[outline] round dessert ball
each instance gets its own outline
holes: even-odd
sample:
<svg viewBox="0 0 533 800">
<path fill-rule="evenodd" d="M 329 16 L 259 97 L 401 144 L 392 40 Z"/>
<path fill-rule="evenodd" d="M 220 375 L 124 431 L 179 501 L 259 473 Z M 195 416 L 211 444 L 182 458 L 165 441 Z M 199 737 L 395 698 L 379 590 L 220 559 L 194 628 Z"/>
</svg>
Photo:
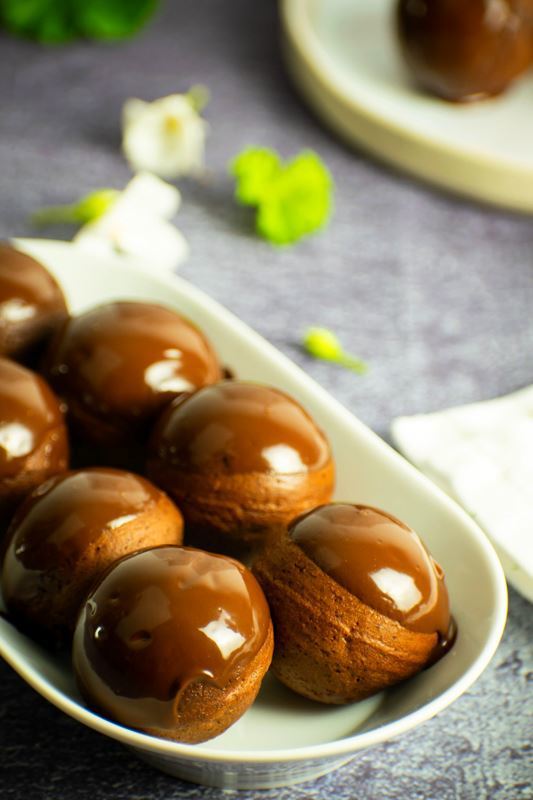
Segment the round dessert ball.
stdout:
<svg viewBox="0 0 533 800">
<path fill-rule="evenodd" d="M 118 559 L 137 550 L 164 544 L 181 544 L 183 526 L 181 514 L 170 500 L 147 480 L 132 473 L 106 468 L 92 468 L 68 472 L 50 479 L 35 490 L 24 502 L 14 517 L 8 533 L 8 543 L 2 566 L 1 581 L 2 591 L 8 614 L 18 626 L 37 638 L 53 645 L 61 645 L 70 639 L 79 610 L 92 584 L 108 566 Z"/>
<path fill-rule="evenodd" d="M 462 102 L 499 94 L 533 63 L 533 6 L 530 0 L 498 0 L 494 2 L 478 0 L 401 0 L 398 7 L 398 28 L 401 48 L 417 82 L 425 89 L 447 100 Z"/>
<path fill-rule="evenodd" d="M 44 380 L 32 371 L 8 359 L 0 358 L 0 536 L 4 533 L 9 517 L 25 495 L 49 477 L 66 469 L 68 464 L 68 443 L 66 427 L 59 401 Z"/>
<path fill-rule="evenodd" d="M 68 315 L 65 299 L 59 285 L 49 272 L 38 261 L 6 244 L 0 242 L 0 355 L 9 356 L 17 360 L 31 359 L 53 332 L 65 319 Z"/>
<path fill-rule="evenodd" d="M 277 389 L 238 381 L 225 381 L 203 389 L 168 408 L 156 428 L 150 444 L 148 470 L 150 477 L 177 501 L 185 517 L 187 542 L 220 552 L 242 555 L 262 543 L 268 534 L 287 525 L 295 516 L 331 498 L 334 485 L 334 465 L 328 440 L 307 412 L 293 399 Z"/>
<path fill-rule="evenodd" d="M 158 305 L 138 302 L 117 302 L 100 306 L 67 321 L 52 342 L 45 359 L 44 370 L 51 384 L 67 405 L 68 415 L 74 434 L 84 441 L 100 447 L 99 455 L 105 458 L 112 456 L 108 447 L 117 445 L 125 448 L 126 462 L 131 464 L 127 454 L 135 443 L 139 443 L 152 419 L 170 400 L 185 393 L 190 393 L 221 378 L 221 369 L 210 343 L 192 323 L 173 311 Z"/>
<path fill-rule="evenodd" d="M 144 551 L 125 558 L 115 564 L 92 590 L 80 614 L 74 637 L 73 664 L 80 691 L 91 708 L 119 723 L 157 736 L 192 743 L 204 741 L 220 734 L 236 721 L 253 702 L 272 658 L 273 636 L 268 604 L 253 575 L 241 564 L 229 558 L 189 548 L 163 547 Z"/>
<path fill-rule="evenodd" d="M 395 517 L 372 507 L 334 502 L 320 507 L 297 519 L 286 532 L 270 542 L 254 565 L 254 572 L 265 593 L 271 609 L 276 645 L 272 666 L 274 674 L 291 689 L 307 697 L 324 703 L 339 704 L 359 700 L 412 676 L 447 652 L 454 638 L 447 591 L 442 570 L 429 554 L 417 534 Z"/>
</svg>

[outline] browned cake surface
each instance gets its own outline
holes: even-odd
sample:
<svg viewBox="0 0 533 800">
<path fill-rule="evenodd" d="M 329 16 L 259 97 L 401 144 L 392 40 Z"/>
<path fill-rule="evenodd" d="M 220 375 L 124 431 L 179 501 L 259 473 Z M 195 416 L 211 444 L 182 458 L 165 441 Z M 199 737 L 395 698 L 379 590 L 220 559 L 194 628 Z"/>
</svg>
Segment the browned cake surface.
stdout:
<svg viewBox="0 0 533 800">
<path fill-rule="evenodd" d="M 186 522 L 186 540 L 192 544 L 239 556 L 262 542 L 267 534 L 284 527 L 295 517 L 307 510 L 330 499 L 333 491 L 335 472 L 329 441 L 311 416 L 294 398 L 275 388 L 244 381 L 224 381 L 197 391 L 190 397 L 169 407 L 159 420 L 150 442 L 147 474 L 181 504 Z"/>
<path fill-rule="evenodd" d="M 0 357 L 0 427 L 2 435 L 0 441 L 0 534 L 4 533 L 11 515 L 25 495 L 49 477 L 65 470 L 68 464 L 69 448 L 63 413 L 58 399 L 44 380 L 34 372 L 10 359 Z"/>
<path fill-rule="evenodd" d="M 69 422 L 78 436 L 98 445 L 121 444 L 132 446 L 137 438 L 143 439 L 154 418 L 172 399 L 219 380 L 222 373 L 213 347 L 200 330 L 185 318 L 166 307 L 151 303 L 123 301 L 103 304 L 67 321 L 52 340 L 45 356 L 43 368 L 52 386 L 68 407 Z"/>
<path fill-rule="evenodd" d="M 2 571 L 2 587 L 9 614 L 19 624 L 38 638 L 52 644 L 62 644 L 70 639 L 79 608 L 94 581 L 115 561 L 138 550 L 165 544 L 182 544 L 183 522 L 180 512 L 164 494 L 153 487 L 144 507 L 132 503 L 130 508 L 127 497 L 120 505 L 118 497 L 115 516 L 109 515 L 109 519 L 87 519 L 87 508 L 81 508 L 78 517 L 74 508 L 65 509 L 65 523 L 62 523 L 61 508 L 48 512 L 42 531 L 39 526 L 38 506 L 32 494 L 15 515 L 8 533 L 8 543 Z M 74 526 L 61 542 L 61 531 L 65 532 L 69 519 Z M 151 484 L 132 474 L 131 479 L 140 482 L 143 487 Z M 115 528 L 115 521 L 121 517 L 125 520 Z M 21 544 L 25 552 L 18 554 Z M 96 494 L 93 502 L 99 503 Z M 117 495 L 122 487 L 117 485 Z M 58 536 L 60 544 L 54 544 Z M 112 475 L 114 471 L 104 471 Z"/>
<path fill-rule="evenodd" d="M 146 729 L 146 733 L 188 743 L 199 743 L 218 736 L 237 721 L 253 703 L 258 693 L 263 679 L 271 663 L 274 645 L 272 626 L 270 626 L 267 638 L 254 658 L 234 675 L 225 688 L 219 688 L 211 683 L 199 681 L 190 685 L 183 693 L 179 703 L 174 732 L 164 729 Z"/>
<path fill-rule="evenodd" d="M 265 473 L 207 475 L 172 471 L 165 478 L 161 475 L 161 484 L 165 486 L 182 511 L 186 522 L 186 540 L 188 544 L 207 546 L 226 552 L 230 549 L 237 550 L 247 550 L 261 544 L 267 535 L 274 531 L 285 529 L 289 522 L 300 514 L 331 499 L 334 482 L 334 468 L 331 459 L 325 466 L 315 472 L 298 475 L 280 475 Z M 150 473 L 158 484 L 159 471 L 165 471 L 156 467 Z"/>
<path fill-rule="evenodd" d="M 73 666 L 80 690 L 91 708 L 128 727 L 166 738 L 189 742 L 203 741 L 218 735 L 237 720 L 255 699 L 263 677 L 270 664 L 273 650 L 273 628 L 266 599 L 254 576 L 240 563 L 224 556 L 186 547 L 159 547 L 133 554 L 116 563 L 91 590 L 78 618 L 73 643 Z"/>
<path fill-rule="evenodd" d="M 426 663 L 437 641 L 437 635 L 411 631 L 367 606 L 325 574 L 285 534 L 273 539 L 254 565 L 253 570 L 267 597 L 274 625 L 276 646 L 272 666 L 273 672 L 284 684 L 306 697 L 326 703 L 339 704 L 361 699 L 416 674 Z"/>
<path fill-rule="evenodd" d="M 51 274 L 36 260 L 4 243 L 0 243 L 0 354 L 10 356 L 16 359 L 24 359 L 33 354 L 36 347 L 40 347 L 49 336 L 62 322 L 68 314 L 64 296 L 61 289 Z"/>
<path fill-rule="evenodd" d="M 66 469 L 68 465 L 68 445 L 66 427 L 61 425 L 45 434 L 39 447 L 28 456 L 22 469 L 17 474 L 0 478 L 0 539 L 4 534 L 14 512 L 28 494 L 48 478 Z"/>
</svg>

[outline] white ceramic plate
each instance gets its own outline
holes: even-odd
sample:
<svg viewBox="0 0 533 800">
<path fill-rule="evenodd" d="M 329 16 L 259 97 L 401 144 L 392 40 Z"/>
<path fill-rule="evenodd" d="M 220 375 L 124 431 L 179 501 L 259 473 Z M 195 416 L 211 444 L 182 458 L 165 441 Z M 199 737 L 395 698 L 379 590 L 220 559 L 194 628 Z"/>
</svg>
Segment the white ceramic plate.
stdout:
<svg viewBox="0 0 533 800">
<path fill-rule="evenodd" d="M 484 201 L 523 211 L 533 212 L 533 73 L 519 80 L 507 93 L 496 99 L 468 105 L 451 104 L 424 94 L 415 88 L 399 54 L 393 24 L 393 13 L 397 0 L 281 0 L 281 15 L 285 37 L 287 64 L 299 88 L 321 117 L 350 143 L 363 148 L 393 165 L 447 189 Z"/>
<path fill-rule="evenodd" d="M 446 572 L 453 611 L 459 627 L 459 637 L 452 651 L 438 664 L 393 691 L 358 704 L 333 709 L 298 698 L 271 679 L 267 679 L 256 703 L 235 726 L 218 738 L 204 744 L 192 746 L 157 739 L 116 725 L 89 711 L 80 700 L 68 665 L 52 657 L 0 618 L 0 653 L 29 684 L 56 706 L 84 724 L 135 749 L 138 755 L 161 769 L 191 781 L 228 788 L 259 788 L 279 786 L 316 777 L 351 759 L 360 750 L 407 731 L 441 711 L 472 685 L 492 658 L 504 628 L 507 605 L 506 585 L 500 565 L 488 540 L 466 513 L 347 411 L 295 365 L 222 307 L 181 279 L 156 277 L 115 257 L 98 259 L 66 243 L 26 241 L 20 245 L 45 263 L 61 282 L 74 313 L 111 299 L 142 299 L 163 303 L 186 314 L 207 332 L 224 361 L 243 378 L 268 383 L 290 392 L 307 407 L 330 436 L 338 469 L 338 498 L 384 507 L 418 530 Z"/>
</svg>

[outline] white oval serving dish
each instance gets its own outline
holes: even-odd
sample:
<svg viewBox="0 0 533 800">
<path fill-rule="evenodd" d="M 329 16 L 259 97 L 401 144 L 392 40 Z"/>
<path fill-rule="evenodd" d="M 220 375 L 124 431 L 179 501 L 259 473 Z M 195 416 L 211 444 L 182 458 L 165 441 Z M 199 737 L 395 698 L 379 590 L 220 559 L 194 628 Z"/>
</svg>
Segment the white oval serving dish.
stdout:
<svg viewBox="0 0 533 800">
<path fill-rule="evenodd" d="M 0 618 L 0 654 L 40 694 L 76 720 L 134 749 L 141 758 L 167 772 L 190 781 L 227 788 L 268 788 L 315 778 L 352 759 L 357 752 L 405 732 L 426 721 L 453 702 L 474 683 L 493 656 L 503 632 L 507 608 L 506 585 L 501 566 L 487 538 L 465 512 L 352 415 L 300 369 L 221 306 L 181 279 L 154 277 L 140 265 L 131 265 L 119 257 L 97 258 L 67 243 L 25 240 L 18 244 L 44 262 L 61 282 L 74 312 L 117 298 L 141 299 L 163 303 L 187 315 L 204 329 L 215 344 L 224 362 L 244 378 L 274 385 L 291 393 L 310 410 L 331 439 L 338 469 L 337 498 L 380 506 L 401 518 L 418 531 L 444 569 L 459 633 L 455 646 L 443 660 L 398 688 L 358 704 L 331 708 L 299 698 L 268 677 L 255 704 L 238 723 L 217 739 L 195 746 L 162 740 L 119 726 L 89 711 L 79 697 L 68 663 L 55 658 L 14 629 L 5 619 Z"/>
<path fill-rule="evenodd" d="M 397 0 L 279 0 L 287 65 L 298 88 L 324 121 L 351 144 L 364 149 L 390 164 L 441 187 L 483 201 L 522 211 L 533 212 L 533 115 L 531 111 L 533 94 L 533 72 L 521 78 L 504 94 L 493 99 L 471 104 L 448 103 L 419 91 L 413 83 L 400 55 L 394 27 L 394 10 Z"/>
</svg>

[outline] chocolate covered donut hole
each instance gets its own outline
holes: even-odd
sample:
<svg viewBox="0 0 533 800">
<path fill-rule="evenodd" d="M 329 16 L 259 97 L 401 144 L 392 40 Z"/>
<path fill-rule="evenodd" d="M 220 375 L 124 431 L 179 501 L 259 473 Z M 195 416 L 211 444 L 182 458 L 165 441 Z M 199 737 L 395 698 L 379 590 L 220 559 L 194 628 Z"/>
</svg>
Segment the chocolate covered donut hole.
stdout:
<svg viewBox="0 0 533 800">
<path fill-rule="evenodd" d="M 416 533 L 393 516 L 368 506 L 333 503 L 318 508 L 297 519 L 286 532 L 271 540 L 252 568 L 264 591 L 271 609 L 276 644 L 272 667 L 274 674 L 291 689 L 307 697 L 324 703 L 339 704 L 360 700 L 412 676 L 444 654 L 451 645 L 454 635 L 443 572 L 426 550 Z"/>
<path fill-rule="evenodd" d="M 44 371 L 52 385 L 68 407 L 68 419 L 75 440 L 77 465 L 99 463 L 131 467 L 138 465 L 148 428 L 154 417 L 174 398 L 221 379 L 221 369 L 211 345 L 195 326 L 177 313 L 159 305 L 139 302 L 116 302 L 100 306 L 67 321 L 52 341 L 43 363 Z"/>
<path fill-rule="evenodd" d="M 138 475 L 109 468 L 93 468 L 67 472 L 46 481 L 27 498 L 16 513 L 8 532 L 8 541 L 1 572 L 2 592 L 9 616 L 19 627 L 40 640 L 52 645 L 61 645 L 70 641 L 79 609 L 92 584 L 108 566 L 118 559 L 137 550 L 164 544 L 180 544 L 182 540 L 183 522 L 179 511 L 163 492 Z"/>
<path fill-rule="evenodd" d="M 226 557 L 188 548 L 164 547 L 144 551 L 125 558 L 112 566 L 88 596 L 77 623 L 73 649 L 73 665 L 79 688 L 88 705 L 97 712 L 121 724 L 160 737 L 193 743 L 204 741 L 220 734 L 236 721 L 253 702 L 270 663 L 273 646 L 272 626 L 267 603 L 253 575 L 241 564 Z"/>
<path fill-rule="evenodd" d="M 8 356 L 18 361 L 32 362 L 36 359 L 40 350 L 50 336 L 66 318 L 68 314 L 65 298 L 57 282 L 44 266 L 34 259 L 5 243 L 0 242 L 0 356 Z"/>
<path fill-rule="evenodd" d="M 328 440 L 307 412 L 293 399 L 277 389 L 239 381 L 227 381 L 202 389 L 192 396 L 171 405 L 163 415 L 150 442 L 147 470 L 151 479 L 169 493 L 182 509 L 186 524 L 185 543 L 245 558 L 264 542 L 269 534 L 286 526 L 296 515 L 331 498 L 334 485 L 334 465 Z"/>
<path fill-rule="evenodd" d="M 529 0 L 498 0 L 494 2 L 477 0 L 400 0 L 397 13 L 398 33 L 402 51 L 415 79 L 422 87 L 444 99 L 459 102 L 469 101 L 500 94 L 513 80 L 524 72 L 533 63 L 533 3 Z"/>
<path fill-rule="evenodd" d="M 69 451 L 66 427 L 59 401 L 47 384 L 40 376 L 19 364 L 4 358 L 0 358 L 0 540 L 3 535 L 13 512 L 27 494 L 47 478 L 67 468 Z"/>
</svg>

